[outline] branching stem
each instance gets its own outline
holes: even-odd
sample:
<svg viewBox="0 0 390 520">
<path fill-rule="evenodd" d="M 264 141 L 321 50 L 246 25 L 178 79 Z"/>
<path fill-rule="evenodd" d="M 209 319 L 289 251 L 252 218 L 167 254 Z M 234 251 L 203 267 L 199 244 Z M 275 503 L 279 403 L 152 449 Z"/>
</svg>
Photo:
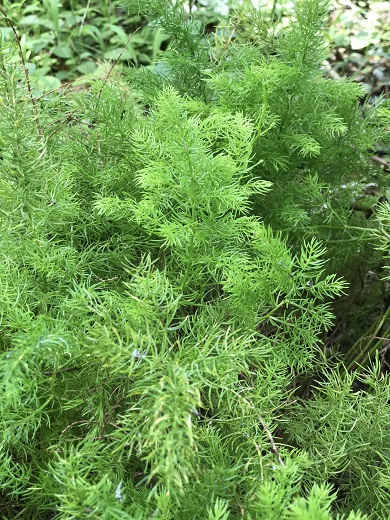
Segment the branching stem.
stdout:
<svg viewBox="0 0 390 520">
<path fill-rule="evenodd" d="M 0 6 L 0 11 L 3 15 L 14 34 L 19 51 L 26 79 L 26 83 L 29 95 L 33 108 L 34 114 L 34 118 L 36 125 L 39 137 L 42 138 L 43 136 L 42 130 L 40 126 L 36 102 L 33 96 L 32 92 L 30 79 L 29 74 L 24 57 L 23 52 L 21 45 L 19 36 L 13 24 L 3 9 Z"/>
<path fill-rule="evenodd" d="M 110 68 L 103 81 L 97 97 L 99 101 L 100 100 L 102 92 L 111 74 L 113 69 L 116 65 L 121 57 L 124 51 L 132 38 L 141 28 L 142 27 L 138 27 L 129 37 L 126 43 L 122 49 L 118 56 L 112 63 Z"/>
<path fill-rule="evenodd" d="M 281 466 L 285 466 L 285 465 L 278 451 L 276 444 L 270 431 L 262 417 L 259 416 L 259 419 L 270 441 L 272 448 L 272 450 L 275 454 L 277 459 Z"/>
</svg>

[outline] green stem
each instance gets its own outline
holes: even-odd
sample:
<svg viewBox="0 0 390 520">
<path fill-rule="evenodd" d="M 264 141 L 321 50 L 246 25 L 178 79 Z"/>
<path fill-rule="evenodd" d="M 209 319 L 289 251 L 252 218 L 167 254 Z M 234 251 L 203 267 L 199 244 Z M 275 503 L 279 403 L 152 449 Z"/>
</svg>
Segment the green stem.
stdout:
<svg viewBox="0 0 390 520">
<path fill-rule="evenodd" d="M 185 286 L 188 282 L 193 264 L 194 240 L 194 231 L 197 221 L 198 213 L 195 202 L 193 197 L 190 196 L 191 206 L 191 216 L 193 223 L 191 227 L 191 235 L 188 252 L 187 259 L 187 265 L 182 284 L 182 292 L 184 293 Z M 187 158 L 191 180 L 191 191 L 194 191 L 193 187 L 194 185 L 194 172 L 190 153 L 187 145 L 184 141 L 183 145 Z"/>
<path fill-rule="evenodd" d="M 271 21 L 274 22 L 275 13 L 277 0 L 273 0 L 273 3 L 271 11 Z"/>
<path fill-rule="evenodd" d="M 329 225 L 330 226 L 324 225 L 316 225 L 315 228 L 329 230 L 343 231 L 348 230 L 353 230 L 358 231 L 367 232 L 371 234 L 375 232 L 375 229 L 371 228 L 366 228 L 355 226 L 346 226 L 342 228 L 341 227 Z M 283 233 L 294 231 L 296 232 L 296 228 L 292 227 L 288 228 L 286 228 L 279 230 Z M 352 238 L 350 239 L 346 239 L 346 241 L 354 240 L 357 238 Z M 345 241 L 342 239 L 340 239 L 340 241 Z"/>
<path fill-rule="evenodd" d="M 193 255 L 194 235 L 193 231 L 192 233 L 189 246 L 187 262 L 187 266 L 186 269 L 182 283 L 181 289 L 183 293 L 186 285 L 189 279 L 191 270 L 193 266 L 193 261 L 192 263 Z"/>
<path fill-rule="evenodd" d="M 266 88 L 264 92 L 263 103 L 263 105 L 261 113 L 259 117 L 259 120 L 256 126 L 256 135 L 253 141 L 253 146 L 257 141 L 258 139 L 264 135 L 275 126 L 274 122 L 271 123 L 268 128 L 261 132 L 261 129 L 263 125 L 268 106 L 268 89 Z"/>
<path fill-rule="evenodd" d="M 283 301 L 278 304 L 266 315 L 261 317 L 262 321 L 265 321 L 271 318 L 274 312 L 281 307 L 286 304 L 289 303 L 288 300 L 284 299 Z"/>
<path fill-rule="evenodd" d="M 372 354 L 378 350 L 384 341 L 388 340 L 387 336 L 390 332 L 390 330 L 385 332 L 384 336 L 378 337 L 383 326 L 386 320 L 390 318 L 390 306 L 384 313 L 368 330 L 365 335 L 360 338 L 354 343 L 349 352 L 353 354 L 348 356 L 349 361 L 346 365 L 347 372 L 353 369 L 358 365 L 364 367 Z M 361 349 L 363 340 L 367 340 L 366 344 Z"/>
</svg>

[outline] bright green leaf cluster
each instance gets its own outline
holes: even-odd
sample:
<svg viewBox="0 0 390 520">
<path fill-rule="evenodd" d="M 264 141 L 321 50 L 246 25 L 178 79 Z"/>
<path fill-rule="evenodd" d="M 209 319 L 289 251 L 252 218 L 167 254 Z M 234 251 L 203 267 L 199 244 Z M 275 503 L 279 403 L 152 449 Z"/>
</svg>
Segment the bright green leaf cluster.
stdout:
<svg viewBox="0 0 390 520">
<path fill-rule="evenodd" d="M 225 57 L 214 64 L 200 30 L 169 2 L 146 2 L 146 13 L 167 30 L 176 31 L 178 44 L 167 55 L 165 79 L 156 72 L 141 73 L 134 84 L 123 81 L 96 82 L 89 91 L 32 104 L 11 50 L 3 45 L 0 82 L 1 215 L 0 226 L 0 313 L 1 317 L 0 490 L 6 518 L 81 518 L 286 519 L 379 518 L 386 508 L 388 455 L 387 416 L 379 411 L 388 403 L 387 379 L 372 370 L 360 377 L 365 390 L 353 393 L 354 376 L 331 370 L 319 346 L 333 320 L 332 301 L 345 293 L 347 284 L 329 269 L 321 234 L 293 235 L 290 244 L 276 226 L 274 196 L 294 214 L 319 206 L 328 163 L 319 151 L 348 139 L 350 157 L 358 157 L 366 139 L 357 140 L 356 113 L 346 119 L 346 104 L 330 106 L 346 90 L 349 110 L 357 96 L 353 86 L 330 86 L 313 73 L 323 49 L 318 35 L 324 4 L 306 0 L 297 9 L 298 26 L 282 41 L 300 46 L 294 57 L 279 43 L 280 60 L 263 58 L 244 66 L 241 58 L 258 52 L 251 44 L 233 46 L 234 65 Z M 325 381 L 312 400 L 302 401 L 295 395 L 305 375 L 320 372 Z M 298 157 L 313 161 L 302 183 L 293 175 Z M 317 112 L 310 96 L 325 100 Z M 142 90 L 146 78 L 157 79 Z M 369 477 L 375 482 L 375 503 Z"/>
</svg>

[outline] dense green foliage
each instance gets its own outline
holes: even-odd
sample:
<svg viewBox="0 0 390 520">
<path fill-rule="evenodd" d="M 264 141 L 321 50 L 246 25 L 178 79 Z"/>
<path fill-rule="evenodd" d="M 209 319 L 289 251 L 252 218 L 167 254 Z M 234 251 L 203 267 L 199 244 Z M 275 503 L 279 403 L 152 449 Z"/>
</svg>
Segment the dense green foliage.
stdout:
<svg viewBox="0 0 390 520">
<path fill-rule="evenodd" d="M 230 27 L 216 36 L 209 35 L 179 7 L 165 0 L 142 1 L 142 14 L 172 39 L 169 49 L 155 67 L 130 71 L 126 76 L 95 81 L 89 91 L 30 101 L 22 68 L 15 63 L 15 51 L 9 43 L 2 43 L 0 81 L 0 246 L 1 391 L 0 410 L 0 510 L 3 518 L 44 519 L 286 519 L 309 520 L 385 518 L 389 507 L 389 378 L 378 360 L 369 364 L 370 350 L 347 362 L 365 361 L 366 369 L 346 371 L 341 351 L 333 358 L 321 345 L 334 317 L 333 301 L 349 292 L 345 280 L 369 251 L 371 263 L 388 251 L 389 206 L 380 207 L 378 226 L 348 206 L 372 171 L 366 156 L 388 116 L 387 108 L 364 108 L 364 119 L 358 109 L 360 90 L 354 83 L 324 80 L 319 69 L 326 48 L 320 31 L 326 15 L 326 2 L 311 0 L 298 1 L 295 23 L 279 34 L 272 31 L 271 20 L 253 16 L 253 41 L 238 29 L 234 39 Z M 308 399 L 303 390 L 306 376 L 316 376 Z"/>
<path fill-rule="evenodd" d="M 16 2 L 12 0 L 3 0 L 0 5 L 18 32 L 21 40 L 22 51 L 28 67 L 36 96 L 45 91 L 59 87 L 63 81 L 71 81 L 80 76 L 87 76 L 91 74 L 99 74 L 103 60 L 119 60 L 126 63 L 139 64 L 148 64 L 155 60 L 166 37 L 160 30 L 156 31 L 144 24 L 138 15 L 128 16 L 126 10 L 118 0 L 91 0 L 87 2 L 50 0 L 23 2 Z M 12 30 L 4 16 L 0 15 L 0 32 L 3 38 L 13 37 Z M 129 39 L 137 27 L 141 28 Z"/>
</svg>

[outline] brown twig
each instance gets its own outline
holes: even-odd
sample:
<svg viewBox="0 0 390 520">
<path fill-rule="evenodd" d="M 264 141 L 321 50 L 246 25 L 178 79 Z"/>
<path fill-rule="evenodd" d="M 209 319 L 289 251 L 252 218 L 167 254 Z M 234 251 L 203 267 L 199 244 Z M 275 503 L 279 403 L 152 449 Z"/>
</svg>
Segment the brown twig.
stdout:
<svg viewBox="0 0 390 520">
<path fill-rule="evenodd" d="M 277 459 L 281 466 L 286 466 L 281 458 L 279 453 L 275 442 L 270 431 L 262 417 L 258 417 L 263 427 L 266 432 L 271 444 L 272 448 L 272 450 L 275 454 Z"/>
<path fill-rule="evenodd" d="M 34 113 L 34 117 L 39 137 L 42 138 L 43 134 L 40 126 L 37 108 L 35 100 L 32 94 L 32 92 L 29 74 L 24 57 L 19 37 L 17 32 L 13 24 L 3 9 L 0 6 L 0 11 L 3 15 L 14 34 L 16 40 L 25 74 L 27 87 L 33 108 Z"/>
<path fill-rule="evenodd" d="M 87 420 L 79 420 L 81 421 L 76 421 L 72 423 L 67 425 L 65 429 L 60 433 L 60 437 L 62 437 L 68 429 L 72 428 L 76 425 L 84 424 L 88 424 L 89 421 Z"/>
<path fill-rule="evenodd" d="M 66 117 L 61 119 L 61 123 L 53 130 L 47 138 L 48 141 L 54 134 L 58 132 L 58 131 L 72 116 L 77 110 L 78 109 L 75 109 L 69 113 Z M 54 124 L 60 120 L 58 120 L 52 123 L 53 124 Z"/>
<path fill-rule="evenodd" d="M 70 372 L 74 371 L 79 370 L 79 367 L 64 367 L 64 368 L 56 370 L 50 371 L 43 371 L 42 374 L 47 376 L 58 375 L 65 372 Z"/>
<path fill-rule="evenodd" d="M 35 101 L 39 101 L 43 99 L 44 97 L 49 95 L 55 92 L 61 91 L 66 89 L 70 84 L 69 82 L 65 83 L 64 83 L 57 87 L 45 92 L 39 96 L 35 98 Z"/>
<path fill-rule="evenodd" d="M 103 81 L 97 97 L 98 101 L 100 101 L 101 95 L 104 88 L 111 74 L 113 69 L 118 62 L 123 53 L 131 39 L 141 28 L 142 27 L 138 27 L 129 37 L 125 45 L 122 49 L 117 58 L 112 63 L 110 68 Z M 101 156 L 101 143 L 100 134 L 98 134 L 97 137 L 98 156 L 103 167 L 103 162 Z"/>
<path fill-rule="evenodd" d="M 125 45 L 122 49 L 116 60 L 114 60 L 105 78 L 104 79 L 98 94 L 98 99 L 100 100 L 101 95 L 104 88 L 110 76 L 113 69 L 118 62 L 127 46 L 132 38 L 141 28 L 142 27 L 138 27 L 129 37 Z"/>
<path fill-rule="evenodd" d="M 373 162 L 378 165 L 382 168 L 384 172 L 388 172 L 390 169 L 390 165 L 389 161 L 386 160 L 379 156 L 371 156 L 370 158 L 372 162 Z"/>
</svg>

